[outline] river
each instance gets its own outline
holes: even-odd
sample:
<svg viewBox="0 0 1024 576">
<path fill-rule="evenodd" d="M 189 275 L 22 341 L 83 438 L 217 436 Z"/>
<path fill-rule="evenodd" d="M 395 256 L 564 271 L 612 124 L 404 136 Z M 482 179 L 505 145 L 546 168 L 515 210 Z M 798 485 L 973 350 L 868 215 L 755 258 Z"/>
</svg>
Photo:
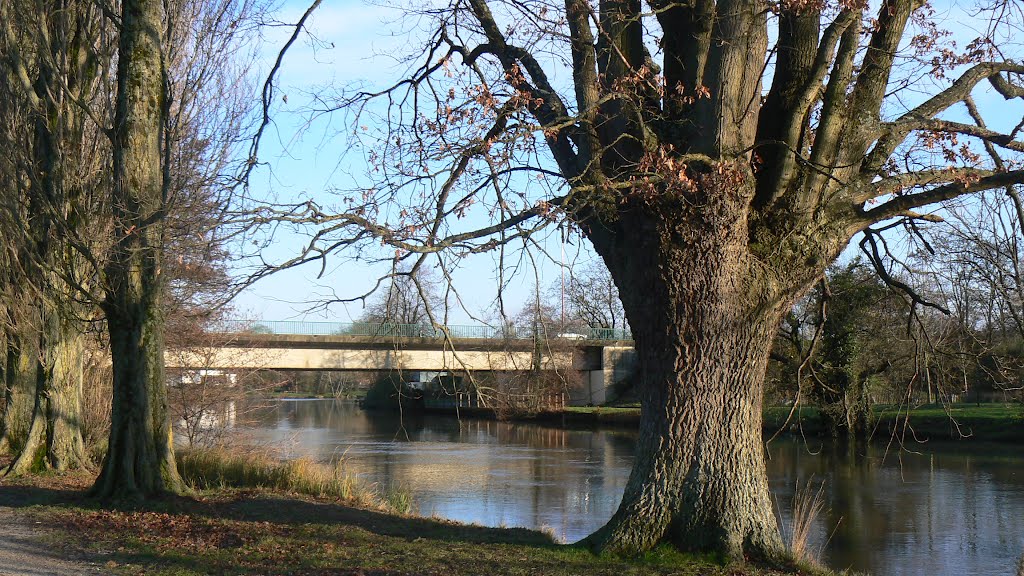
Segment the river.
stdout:
<svg viewBox="0 0 1024 576">
<path fill-rule="evenodd" d="M 343 458 L 346 469 L 372 483 L 400 485 L 412 493 L 418 513 L 489 526 L 519 526 L 547 530 L 564 543 L 578 540 L 603 524 L 615 510 L 630 472 L 636 434 L 627 430 L 567 430 L 534 424 L 440 417 L 402 418 L 360 410 L 353 402 L 329 400 L 281 400 L 238 417 L 237 427 L 254 442 L 272 444 L 290 457 L 308 456 L 325 462 Z M 794 491 L 797 486 L 823 486 L 825 509 L 815 523 L 810 543 L 829 567 L 903 576 L 978 575 L 1015 575 L 1017 558 L 1024 553 L 1024 454 L 1017 446 L 968 443 L 925 443 L 902 449 L 873 444 L 866 453 L 853 455 L 817 440 L 778 438 L 770 444 L 768 467 L 770 485 L 785 527 L 789 526 Z"/>
</svg>

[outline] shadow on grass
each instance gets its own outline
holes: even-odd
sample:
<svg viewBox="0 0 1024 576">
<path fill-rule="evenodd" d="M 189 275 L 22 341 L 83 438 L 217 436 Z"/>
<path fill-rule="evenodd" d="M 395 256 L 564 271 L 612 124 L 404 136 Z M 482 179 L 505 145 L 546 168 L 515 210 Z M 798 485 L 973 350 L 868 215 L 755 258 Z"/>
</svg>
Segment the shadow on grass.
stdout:
<svg viewBox="0 0 1024 576">
<path fill-rule="evenodd" d="M 85 494 L 82 490 L 67 488 L 53 488 L 14 484 L 0 484 L 0 506 L 14 508 L 20 508 L 43 505 L 47 506 L 80 505 L 85 499 Z"/>
<path fill-rule="evenodd" d="M 521 528 L 495 528 L 455 523 L 441 519 L 394 515 L 327 502 L 299 500 L 272 495 L 260 495 L 231 501 L 215 510 L 217 517 L 243 521 L 269 522 L 277 524 L 301 525 L 310 523 L 323 524 L 339 524 L 358 527 L 378 535 L 471 543 L 508 544 L 554 547 L 558 545 L 551 536 L 538 531 Z"/>
<path fill-rule="evenodd" d="M 253 574 L 401 576 L 476 576 L 482 574 L 510 576 L 579 576 L 701 575 L 706 576 L 780 574 L 771 570 L 741 569 L 664 548 L 634 559 L 594 555 L 583 547 L 558 545 L 549 534 L 521 528 L 497 528 L 460 524 L 441 519 L 400 516 L 329 501 L 258 490 L 215 491 L 202 497 L 174 496 L 144 501 L 100 502 L 87 498 L 83 490 L 0 485 L 0 503 L 17 507 L 43 506 L 32 513 L 57 530 L 54 546 L 76 551 L 122 573 L 187 576 L 209 574 Z"/>
<path fill-rule="evenodd" d="M 0 484 L 0 506 L 26 509 L 46 524 L 57 529 L 55 545 L 78 552 L 93 561 L 115 564 L 130 573 L 139 565 L 166 574 L 318 574 L 322 573 L 380 575 L 433 574 L 444 558 L 431 560 L 432 569 L 417 568 L 416 556 L 458 548 L 464 551 L 479 545 L 511 546 L 532 557 L 543 557 L 568 548 L 557 544 L 550 535 L 522 528 L 495 528 L 460 524 L 440 519 L 400 516 L 338 503 L 257 490 L 244 490 L 222 493 L 203 499 L 186 496 L 170 496 L 142 501 L 101 502 L 88 497 L 84 489 L 76 489 Z M 309 554 L 297 549 L 303 545 L 322 547 L 325 543 L 343 546 L 362 546 L 388 558 L 389 565 L 377 566 L 361 554 L 348 558 L 357 568 L 347 569 L 339 556 Z M 495 564 L 477 566 L 487 573 L 519 574 L 505 569 L 505 561 L 492 560 Z M 352 527 L 370 533 L 364 537 L 353 536 Z M 83 531 L 90 534 L 88 541 L 81 538 Z M 321 572 L 327 563 L 330 572 Z M 293 550 L 282 552 L 282 546 Z"/>
</svg>

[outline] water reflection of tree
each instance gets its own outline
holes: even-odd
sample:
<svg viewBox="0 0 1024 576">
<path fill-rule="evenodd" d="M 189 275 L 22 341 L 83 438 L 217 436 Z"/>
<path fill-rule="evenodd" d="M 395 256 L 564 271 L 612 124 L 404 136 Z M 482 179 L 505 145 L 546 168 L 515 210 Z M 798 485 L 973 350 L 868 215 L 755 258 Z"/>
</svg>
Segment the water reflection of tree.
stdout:
<svg viewBox="0 0 1024 576">
<path fill-rule="evenodd" d="M 815 483 L 825 481 L 826 511 L 816 524 L 811 549 L 825 544 L 825 561 L 833 566 L 886 574 L 894 565 L 913 566 L 914 573 L 946 573 L 954 564 L 965 573 L 990 573 L 995 558 L 1004 557 L 1009 565 L 1024 546 L 1019 510 L 1024 504 L 1024 478 L 1019 477 L 1020 458 L 1004 447 L 989 453 L 982 445 L 965 453 L 964 444 L 928 444 L 918 452 L 887 450 L 884 445 L 855 449 L 831 443 L 810 445 L 797 441 L 772 443 L 769 467 L 775 498 L 784 523 L 788 527 L 794 487 L 813 477 Z"/>
<path fill-rule="evenodd" d="M 831 443 L 823 444 L 816 440 L 809 443 L 802 441 L 772 443 L 768 469 L 779 514 L 786 530 L 792 530 L 793 519 L 791 514 L 795 490 L 809 482 L 815 489 L 820 482 L 824 484 L 825 509 L 815 522 L 809 548 L 813 551 L 822 550 L 828 556 L 828 565 L 845 567 L 860 562 L 863 551 L 871 549 L 866 539 L 867 534 L 885 534 L 867 525 L 878 521 L 879 516 L 865 512 L 878 510 L 872 497 L 876 490 L 873 461 L 856 448 L 857 443 L 847 443 L 845 447 Z"/>
</svg>

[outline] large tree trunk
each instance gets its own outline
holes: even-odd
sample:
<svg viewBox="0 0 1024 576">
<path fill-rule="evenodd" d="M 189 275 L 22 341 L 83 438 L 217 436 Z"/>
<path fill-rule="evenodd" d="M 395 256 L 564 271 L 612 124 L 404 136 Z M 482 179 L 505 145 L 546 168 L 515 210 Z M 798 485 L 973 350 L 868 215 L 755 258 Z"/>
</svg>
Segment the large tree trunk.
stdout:
<svg viewBox="0 0 1024 576">
<path fill-rule="evenodd" d="M 61 471 L 73 468 L 88 467 L 81 431 L 81 399 L 83 372 L 83 345 L 82 336 L 71 322 L 62 322 L 53 316 L 44 320 L 44 330 L 40 333 L 38 353 L 23 360 L 23 380 L 32 380 L 34 399 L 26 438 L 17 456 L 6 473 L 16 475 L 48 469 Z"/>
<path fill-rule="evenodd" d="M 45 466 L 44 462 L 46 431 L 45 407 L 46 403 L 46 384 L 44 378 L 44 373 L 37 356 L 32 363 L 28 373 L 34 376 L 32 388 L 34 392 L 33 407 L 31 413 L 27 434 L 16 458 L 5 472 L 5 475 L 17 475 L 42 470 Z"/>
<path fill-rule="evenodd" d="M 761 437 L 762 413 L 762 386 L 765 367 L 777 317 L 773 315 L 745 325 L 734 318 L 678 317 L 679 334 L 634 329 L 639 360 L 643 418 L 635 463 L 619 509 L 606 526 L 591 538 L 600 549 L 628 553 L 650 549 L 664 539 L 685 550 L 718 550 L 733 558 L 748 555 L 777 557 L 783 550 L 768 489 Z M 720 303 L 689 302 L 695 310 Z M 651 303 L 659 308 L 668 303 Z"/>
<path fill-rule="evenodd" d="M 158 313 L 152 311 L 138 323 L 107 311 L 113 372 L 113 394 L 108 450 L 101 474 L 93 488 L 94 494 L 103 497 L 128 497 L 151 496 L 166 492 L 181 492 L 182 484 L 175 467 L 172 438 L 169 422 L 163 360 L 162 323 Z"/>
<path fill-rule="evenodd" d="M 184 488 L 175 468 L 164 375 L 160 264 L 163 241 L 164 182 L 161 167 L 161 138 L 165 101 L 165 81 L 162 54 L 162 3 L 158 0 L 125 0 L 122 4 L 122 20 L 118 66 L 118 85 L 113 136 L 114 168 L 113 204 L 115 215 L 115 245 L 105 273 L 105 305 L 112 359 L 113 379 L 112 421 L 107 456 L 92 492 L 99 497 L 146 497 L 168 492 L 179 492 Z"/>
<path fill-rule="evenodd" d="M 33 333 L 23 334 L 15 332 L 19 330 L 26 331 L 24 323 L 19 323 L 8 334 L 5 368 L 5 393 L 7 397 L 4 417 L 0 427 L 0 453 L 18 451 L 24 446 L 31 426 L 36 379 L 36 367 L 38 360 L 37 338 Z"/>
<path fill-rule="evenodd" d="M 75 320 L 68 318 L 51 320 L 47 325 L 47 341 L 42 365 L 44 372 L 43 378 L 46 385 L 46 465 L 49 469 L 61 471 L 69 469 L 90 467 L 85 451 L 81 423 L 83 418 L 81 413 L 85 347 L 84 336 Z"/>
<path fill-rule="evenodd" d="M 784 552 L 768 487 L 761 436 L 763 380 L 770 350 L 778 325 L 802 286 L 811 285 L 813 272 L 792 276 L 805 278 L 796 285 L 782 281 L 748 251 L 745 218 L 732 214 L 726 201 L 720 209 L 694 215 L 693 220 L 660 218 L 655 214 L 631 213 L 614 223 L 616 235 L 613 239 L 596 231 L 591 235 L 620 288 L 638 354 L 642 417 L 637 457 L 619 508 L 610 521 L 587 541 L 596 550 L 632 554 L 648 550 L 665 540 L 684 550 L 717 551 L 731 557 L 780 558 Z M 693 223 L 715 217 L 704 228 Z"/>
<path fill-rule="evenodd" d="M 31 184 L 27 188 L 27 225 L 31 230 L 18 280 L 25 285 L 25 308 L 31 311 L 32 322 L 21 322 L 18 327 L 21 346 L 33 341 L 38 347 L 26 374 L 31 372 L 33 403 L 27 435 L 21 450 L 8 470 L 7 474 L 21 474 L 48 468 L 60 470 L 87 465 L 80 427 L 81 416 L 82 344 L 72 309 L 74 304 L 61 273 L 72 270 L 58 224 L 70 225 L 71 207 L 66 190 L 79 186 L 79 182 L 68 182 L 66 171 L 67 151 L 75 145 L 67 130 L 74 124 L 74 117 L 64 104 L 65 86 L 74 83 L 69 72 L 60 70 L 53 60 L 43 58 L 33 89 L 38 96 L 38 108 L 33 111 L 34 129 L 32 143 L 33 161 Z M 67 10 L 49 20 L 51 37 L 60 37 L 75 18 L 73 12 Z M 53 47 L 56 62 L 63 58 L 62 45 Z"/>
<path fill-rule="evenodd" d="M 11 449 L 11 427 L 15 419 L 14 390 L 11 376 L 17 361 L 16 350 L 9 337 L 4 343 L 3 354 L 4 367 L 2 384 L 3 388 L 3 406 L 0 412 L 0 455 L 7 454 Z"/>
</svg>

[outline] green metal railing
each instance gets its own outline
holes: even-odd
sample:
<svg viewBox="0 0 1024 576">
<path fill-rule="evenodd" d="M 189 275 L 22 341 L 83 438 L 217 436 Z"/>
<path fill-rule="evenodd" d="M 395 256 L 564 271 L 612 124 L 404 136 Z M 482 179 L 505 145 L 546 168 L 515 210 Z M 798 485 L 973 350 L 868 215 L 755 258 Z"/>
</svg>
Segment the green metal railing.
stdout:
<svg viewBox="0 0 1024 576">
<path fill-rule="evenodd" d="M 293 335 L 339 335 L 379 337 L 426 338 L 441 338 L 446 330 L 451 338 L 462 339 L 531 339 L 535 331 L 532 326 L 514 326 L 456 325 L 437 327 L 425 324 L 369 323 L 311 322 L 299 321 L 259 321 L 227 320 L 216 326 L 215 331 L 223 333 L 239 333 Z M 555 333 L 548 332 L 548 337 L 572 340 L 593 340 L 612 341 L 633 339 L 628 330 L 605 328 L 586 328 L 578 331 Z"/>
</svg>

